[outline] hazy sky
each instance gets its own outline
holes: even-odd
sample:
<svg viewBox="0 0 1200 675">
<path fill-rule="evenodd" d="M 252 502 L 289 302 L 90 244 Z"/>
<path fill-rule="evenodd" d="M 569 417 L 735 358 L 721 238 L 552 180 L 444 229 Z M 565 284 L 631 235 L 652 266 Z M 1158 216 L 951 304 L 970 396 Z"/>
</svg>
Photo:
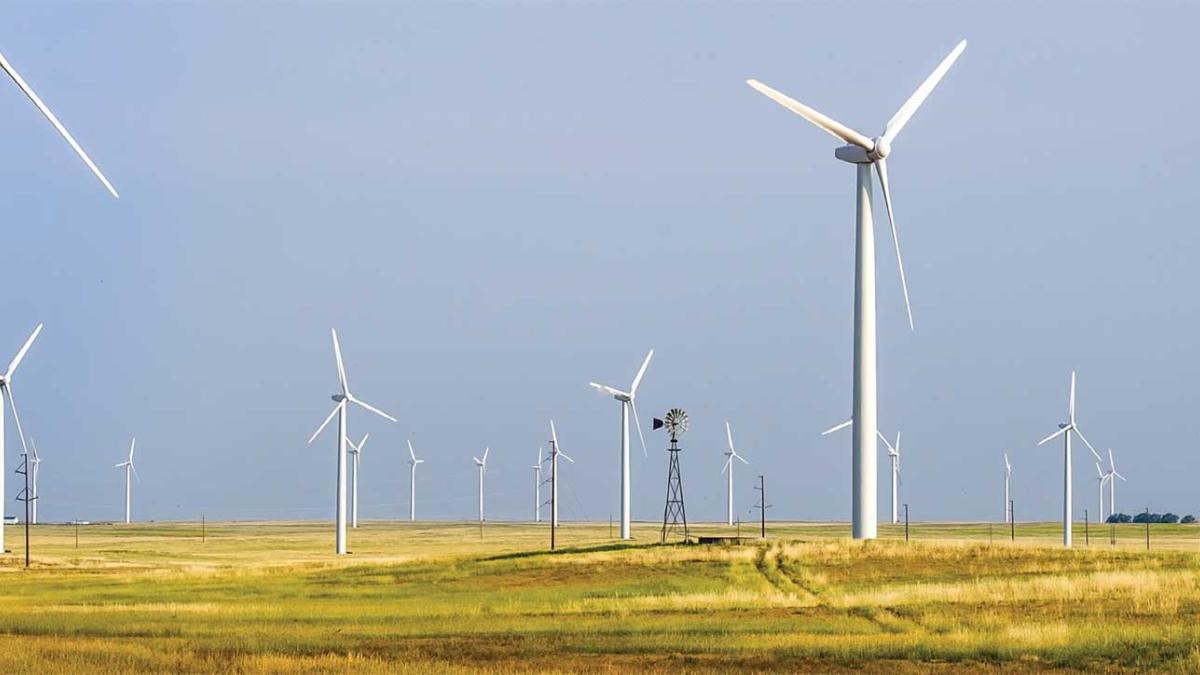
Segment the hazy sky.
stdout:
<svg viewBox="0 0 1200 675">
<path fill-rule="evenodd" d="M 656 348 L 639 400 L 650 457 L 633 441 L 634 518 L 662 518 L 666 440 L 649 419 L 677 405 L 693 416 L 682 461 L 689 517 L 714 520 L 723 514 L 724 420 L 752 466 L 737 468 L 737 512 L 750 519 L 753 476 L 765 472 L 774 518 L 849 519 L 850 437 L 818 434 L 850 413 L 854 168 L 833 159 L 834 140 L 744 85 L 754 76 L 873 136 L 959 38 L 971 45 L 898 140 L 889 164 L 917 330 L 908 332 L 887 228 L 878 213 L 880 427 L 904 433 L 904 495 L 915 519 L 1000 519 L 1003 450 L 1010 450 L 1018 518 L 1054 519 L 1061 511 L 1062 445 L 1034 446 L 1064 418 L 1070 370 L 1079 370 L 1079 423 L 1094 444 L 1117 452 L 1119 510 L 1199 511 L 1200 424 L 1195 417 L 1200 233 L 1194 224 L 1200 173 L 1197 7 L 1183 4 L 741 5 L 360 5 L 6 4 L 0 48 L 86 147 L 124 196 L 114 202 L 10 82 L 0 82 L 0 205 L 4 275 L 0 285 L 0 358 L 6 363 L 39 320 L 47 326 L 14 380 L 23 422 L 42 450 L 41 519 L 116 519 L 122 511 L 122 461 L 132 434 L 138 438 L 134 518 L 330 518 L 334 501 L 334 434 L 304 444 L 331 407 L 337 380 L 328 329 L 338 327 L 354 392 L 401 419 L 397 425 L 354 411 L 351 436 L 370 431 L 360 499 L 366 518 L 407 514 L 406 437 L 427 461 L 418 471 L 420 515 L 473 518 L 476 486 L 472 456 L 489 444 L 488 511 L 491 518 L 530 518 L 534 459 L 554 417 L 564 449 L 578 461 L 562 469 L 563 516 L 605 519 L 618 511 L 619 405 L 586 386 L 590 379 L 625 388 L 648 348 Z M 1095 471 L 1086 451 L 1076 454 L 1076 513 L 1096 509 Z M 18 440 L 10 422 L 5 460 L 10 513 L 16 512 Z M 880 461 L 880 517 L 888 500 L 885 460 Z"/>
</svg>

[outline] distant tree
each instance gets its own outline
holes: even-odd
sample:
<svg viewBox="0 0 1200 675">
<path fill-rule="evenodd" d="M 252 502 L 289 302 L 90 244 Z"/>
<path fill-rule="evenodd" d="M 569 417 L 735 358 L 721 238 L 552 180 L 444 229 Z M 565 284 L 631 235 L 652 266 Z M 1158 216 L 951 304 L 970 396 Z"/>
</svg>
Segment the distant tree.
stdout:
<svg viewBox="0 0 1200 675">
<path fill-rule="evenodd" d="M 1179 521 L 1184 524 L 1189 524 L 1197 522 L 1195 516 L 1189 514 L 1185 516 Z"/>
<path fill-rule="evenodd" d="M 1132 518 L 1132 522 L 1140 524 L 1149 523 L 1158 523 L 1160 517 L 1158 514 L 1142 512 L 1137 514 Z"/>
<path fill-rule="evenodd" d="M 1180 519 L 1178 515 L 1168 512 L 1161 516 L 1158 522 L 1163 523 L 1167 523 L 1171 524 L 1178 523 Z"/>
<path fill-rule="evenodd" d="M 1106 522 L 1111 523 L 1129 523 L 1133 520 L 1128 514 L 1120 513 L 1112 514 L 1106 519 Z"/>
</svg>

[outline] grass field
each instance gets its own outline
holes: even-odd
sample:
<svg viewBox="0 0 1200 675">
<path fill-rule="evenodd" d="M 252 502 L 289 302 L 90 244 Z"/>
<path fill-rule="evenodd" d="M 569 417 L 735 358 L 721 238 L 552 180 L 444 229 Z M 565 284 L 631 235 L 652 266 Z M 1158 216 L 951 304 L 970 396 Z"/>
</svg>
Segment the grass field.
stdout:
<svg viewBox="0 0 1200 675">
<path fill-rule="evenodd" d="M 0 672 L 436 672 L 587 671 L 882 670 L 910 672 L 949 670 L 1027 671 L 1039 669 L 1200 672 L 1200 527 L 1151 525 L 1152 550 L 1146 551 L 1143 525 L 1117 525 L 1115 545 L 1110 545 L 1108 528 L 1092 528 L 1090 547 L 1078 527 L 1076 550 L 1061 550 L 1057 525 L 1018 524 L 1015 544 L 1001 525 L 914 524 L 905 543 L 903 526 L 882 528 L 880 541 L 850 542 L 846 524 L 769 524 L 769 539 L 740 546 L 656 545 L 659 531 L 652 525 L 635 526 L 635 542 L 627 546 L 610 538 L 608 525 L 565 523 L 559 532 L 560 551 L 549 553 L 546 526 L 460 523 L 368 523 L 350 533 L 352 556 L 333 557 L 331 523 L 209 523 L 203 541 L 199 524 L 92 525 L 75 527 L 39 524 L 32 532 L 33 567 L 23 568 L 24 544 L 21 527 L 8 527 L 9 553 L 0 566 Z M 731 527 L 704 525 L 701 533 L 730 534 Z"/>
</svg>

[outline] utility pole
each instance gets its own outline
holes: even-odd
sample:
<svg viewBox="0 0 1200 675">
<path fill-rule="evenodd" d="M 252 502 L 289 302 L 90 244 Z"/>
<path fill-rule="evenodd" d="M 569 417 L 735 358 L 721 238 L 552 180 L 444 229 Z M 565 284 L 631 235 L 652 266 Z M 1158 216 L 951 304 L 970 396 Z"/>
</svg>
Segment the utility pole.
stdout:
<svg viewBox="0 0 1200 675">
<path fill-rule="evenodd" d="M 909 540 L 909 507 L 907 503 L 904 504 L 905 528 L 905 541 L 908 542 Z"/>
<path fill-rule="evenodd" d="M 25 520 L 24 524 L 25 546 L 25 566 L 27 569 L 30 565 L 30 507 L 32 502 L 35 497 L 31 497 L 29 487 L 29 458 L 27 453 L 22 453 L 22 465 L 14 472 L 23 475 L 24 481 L 24 488 L 16 499 L 24 502 Z"/>
<path fill-rule="evenodd" d="M 1010 540 L 1015 543 L 1015 501 L 1010 499 Z"/>
<path fill-rule="evenodd" d="M 1146 550 L 1149 551 L 1150 549 L 1150 520 L 1149 515 L 1150 513 L 1148 508 L 1146 508 L 1145 511 L 1147 517 L 1145 526 Z"/>
<path fill-rule="evenodd" d="M 754 507 L 760 510 L 761 522 L 760 538 L 765 539 L 765 517 L 767 509 L 772 507 L 766 503 L 765 496 L 765 479 L 763 475 L 759 475 L 759 485 L 753 489 L 760 492 L 760 497 L 759 504 Z"/>
<path fill-rule="evenodd" d="M 1090 545 L 1089 528 L 1089 516 L 1088 511 L 1085 507 L 1084 511 L 1085 519 L 1085 546 Z"/>
</svg>

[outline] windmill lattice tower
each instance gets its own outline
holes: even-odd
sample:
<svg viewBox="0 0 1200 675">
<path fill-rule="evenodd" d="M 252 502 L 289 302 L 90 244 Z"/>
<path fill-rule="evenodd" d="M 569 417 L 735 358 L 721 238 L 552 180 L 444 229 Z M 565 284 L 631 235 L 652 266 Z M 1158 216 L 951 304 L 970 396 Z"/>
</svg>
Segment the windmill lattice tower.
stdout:
<svg viewBox="0 0 1200 675">
<path fill-rule="evenodd" d="M 661 535 L 661 542 L 665 543 L 670 534 L 679 532 L 682 527 L 683 542 L 688 542 L 689 533 L 687 524 L 681 475 L 680 471 L 678 437 L 687 432 L 689 421 L 686 412 L 678 408 L 674 408 L 667 412 L 664 420 L 654 419 L 653 424 L 654 429 L 665 427 L 670 435 L 669 462 L 666 497 Z"/>
</svg>

